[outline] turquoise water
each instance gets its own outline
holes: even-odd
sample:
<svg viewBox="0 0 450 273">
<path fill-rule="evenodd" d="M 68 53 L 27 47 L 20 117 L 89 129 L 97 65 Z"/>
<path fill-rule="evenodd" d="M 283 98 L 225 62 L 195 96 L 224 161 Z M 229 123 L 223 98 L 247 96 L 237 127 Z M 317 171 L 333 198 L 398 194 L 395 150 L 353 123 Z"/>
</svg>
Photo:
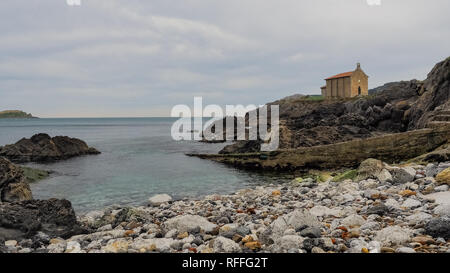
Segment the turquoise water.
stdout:
<svg viewBox="0 0 450 273">
<path fill-rule="evenodd" d="M 220 150 L 225 144 L 207 144 L 194 141 L 175 142 L 170 136 L 171 125 L 177 119 L 171 118 L 76 118 L 71 119 L 0 119 L 0 146 L 13 143 L 24 137 L 28 138 L 37 133 L 47 133 L 52 136 L 65 135 L 82 139 L 102 152 L 102 155 L 85 156 L 49 164 L 28 164 L 29 166 L 53 171 L 51 177 L 31 185 L 34 198 L 43 199 L 54 197 L 67 199 L 71 201 L 76 211 L 87 211 L 102 208 L 111 204 L 134 205 L 144 204 L 150 196 L 160 193 L 168 193 L 175 198 L 196 197 L 214 193 L 231 193 L 238 189 L 254 185 L 284 182 L 286 178 L 275 176 L 267 176 L 238 170 L 206 160 L 185 156 L 185 153 L 214 153 Z"/>
</svg>

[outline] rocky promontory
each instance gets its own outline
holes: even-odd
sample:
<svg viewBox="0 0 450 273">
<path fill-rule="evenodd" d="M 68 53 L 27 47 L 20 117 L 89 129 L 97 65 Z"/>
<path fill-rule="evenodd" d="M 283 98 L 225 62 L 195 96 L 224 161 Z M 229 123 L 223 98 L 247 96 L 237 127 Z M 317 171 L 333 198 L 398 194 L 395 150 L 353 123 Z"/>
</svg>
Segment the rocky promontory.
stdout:
<svg viewBox="0 0 450 273">
<path fill-rule="evenodd" d="M 51 137 L 47 134 L 36 134 L 29 139 L 24 138 L 13 144 L 0 147 L 0 155 L 15 163 L 38 162 L 49 162 L 67 159 L 78 156 L 100 154 L 100 152 L 94 148 L 90 147 L 82 140 L 65 136 L 61 136 Z"/>
<path fill-rule="evenodd" d="M 31 114 L 18 110 L 3 110 L 5 111 L 0 111 L 0 119 L 5 118 L 36 118 Z"/>
</svg>

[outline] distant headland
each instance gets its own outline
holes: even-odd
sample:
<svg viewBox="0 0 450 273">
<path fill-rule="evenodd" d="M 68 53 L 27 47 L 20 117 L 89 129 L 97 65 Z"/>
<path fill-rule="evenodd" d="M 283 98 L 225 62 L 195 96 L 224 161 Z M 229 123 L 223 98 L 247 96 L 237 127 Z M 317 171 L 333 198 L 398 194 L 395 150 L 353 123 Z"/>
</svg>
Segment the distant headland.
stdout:
<svg viewBox="0 0 450 273">
<path fill-rule="evenodd" d="M 4 111 L 0 111 L 0 119 L 3 118 L 38 118 L 36 117 L 35 117 L 31 114 L 18 110 L 6 110 Z"/>
</svg>

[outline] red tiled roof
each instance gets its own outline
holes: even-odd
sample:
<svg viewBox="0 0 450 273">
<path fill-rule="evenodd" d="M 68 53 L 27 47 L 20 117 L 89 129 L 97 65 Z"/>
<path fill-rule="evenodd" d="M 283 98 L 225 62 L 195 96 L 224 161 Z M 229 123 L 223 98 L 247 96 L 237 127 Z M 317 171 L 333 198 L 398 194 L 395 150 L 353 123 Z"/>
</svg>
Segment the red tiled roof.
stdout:
<svg viewBox="0 0 450 273">
<path fill-rule="evenodd" d="M 335 75 L 331 77 L 324 79 L 327 80 L 334 79 L 338 78 L 349 77 L 352 75 L 353 71 L 349 71 L 351 72 L 347 72 Z"/>
</svg>

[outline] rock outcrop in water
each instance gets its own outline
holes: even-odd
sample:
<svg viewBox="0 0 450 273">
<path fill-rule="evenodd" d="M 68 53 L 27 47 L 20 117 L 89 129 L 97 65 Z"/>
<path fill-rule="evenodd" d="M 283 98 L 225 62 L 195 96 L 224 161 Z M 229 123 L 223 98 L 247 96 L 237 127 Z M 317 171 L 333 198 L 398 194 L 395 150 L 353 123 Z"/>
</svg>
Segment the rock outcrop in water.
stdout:
<svg viewBox="0 0 450 273">
<path fill-rule="evenodd" d="M 90 147 L 82 140 L 65 136 L 57 136 L 52 138 L 47 134 L 36 134 L 29 139 L 24 138 L 13 144 L 0 147 L 0 156 L 6 157 L 13 162 L 17 163 L 34 162 L 49 162 L 67 159 L 78 156 L 99 154 L 101 153 L 94 148 Z"/>
</svg>

